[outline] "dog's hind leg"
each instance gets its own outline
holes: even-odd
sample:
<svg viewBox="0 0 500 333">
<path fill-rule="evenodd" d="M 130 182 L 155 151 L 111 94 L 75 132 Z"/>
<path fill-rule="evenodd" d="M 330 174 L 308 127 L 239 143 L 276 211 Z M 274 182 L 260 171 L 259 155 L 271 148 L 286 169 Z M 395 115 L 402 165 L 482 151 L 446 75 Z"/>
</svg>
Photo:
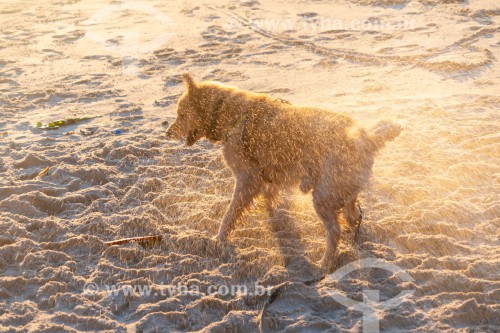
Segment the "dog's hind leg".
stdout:
<svg viewBox="0 0 500 333">
<path fill-rule="evenodd" d="M 356 196 L 353 200 L 349 201 L 344 207 L 343 213 L 345 218 L 348 223 L 349 227 L 353 228 L 357 226 L 358 221 L 362 218 L 361 215 L 362 214 L 360 208 L 358 201 Z"/>
<path fill-rule="evenodd" d="M 258 179 L 250 174 L 245 174 L 245 175 L 237 177 L 236 184 L 232 200 L 230 206 L 225 215 L 216 237 L 216 241 L 225 241 L 234 228 L 237 221 L 242 215 L 245 210 L 249 207 L 255 197 L 260 193 L 262 184 Z"/>
<path fill-rule="evenodd" d="M 332 195 L 323 193 L 321 190 L 315 189 L 313 192 L 313 203 L 316 211 L 325 226 L 326 232 L 326 243 L 325 252 L 320 262 L 320 266 L 324 269 L 329 270 L 341 236 L 341 229 L 339 223 L 338 216 L 340 207 L 338 207 L 337 202 Z"/>
<path fill-rule="evenodd" d="M 363 219 L 363 213 L 359 204 L 358 200 L 356 195 L 356 197 L 345 205 L 343 211 L 345 219 L 348 224 L 350 229 L 354 231 L 354 241 L 357 241 L 359 234 L 361 223 Z"/>
</svg>

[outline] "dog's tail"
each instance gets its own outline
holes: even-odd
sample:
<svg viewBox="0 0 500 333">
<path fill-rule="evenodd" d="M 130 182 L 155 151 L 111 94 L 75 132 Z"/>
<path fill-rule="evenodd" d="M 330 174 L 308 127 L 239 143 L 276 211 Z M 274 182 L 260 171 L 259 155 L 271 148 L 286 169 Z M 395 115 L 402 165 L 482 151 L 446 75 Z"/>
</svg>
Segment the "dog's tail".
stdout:
<svg viewBox="0 0 500 333">
<path fill-rule="evenodd" d="M 373 145 L 374 150 L 377 151 L 384 147 L 385 143 L 393 140 L 398 137 L 402 130 L 401 126 L 399 124 L 393 123 L 389 121 L 381 121 L 368 131 L 368 136 Z"/>
</svg>

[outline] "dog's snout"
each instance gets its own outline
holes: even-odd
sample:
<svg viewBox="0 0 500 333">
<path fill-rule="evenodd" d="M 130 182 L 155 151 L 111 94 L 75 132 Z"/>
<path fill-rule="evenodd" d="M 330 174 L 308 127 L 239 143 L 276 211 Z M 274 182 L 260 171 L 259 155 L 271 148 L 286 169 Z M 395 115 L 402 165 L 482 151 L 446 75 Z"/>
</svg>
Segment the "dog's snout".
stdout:
<svg viewBox="0 0 500 333">
<path fill-rule="evenodd" d="M 164 121 L 162 122 L 162 126 L 168 127 L 167 128 L 167 129 L 165 133 L 166 138 L 169 139 L 170 139 L 171 133 L 170 129 L 171 129 L 170 125 L 168 121 Z"/>
<path fill-rule="evenodd" d="M 172 133 L 171 126 L 166 130 L 165 134 L 168 139 L 172 139 Z"/>
<path fill-rule="evenodd" d="M 168 128 L 165 134 L 167 139 L 172 139 L 172 133 Z"/>
<path fill-rule="evenodd" d="M 177 123 L 173 122 L 168 128 L 166 132 L 166 137 L 167 139 L 176 140 L 181 138 L 182 136 L 182 132 L 179 127 Z"/>
</svg>

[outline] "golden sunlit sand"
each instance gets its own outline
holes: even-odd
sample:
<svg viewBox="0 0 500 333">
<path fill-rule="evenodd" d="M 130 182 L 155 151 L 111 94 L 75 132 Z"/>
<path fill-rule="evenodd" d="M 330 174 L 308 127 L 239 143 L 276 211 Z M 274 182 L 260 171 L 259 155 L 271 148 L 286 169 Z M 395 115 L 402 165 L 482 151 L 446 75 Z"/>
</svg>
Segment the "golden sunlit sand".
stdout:
<svg viewBox="0 0 500 333">
<path fill-rule="evenodd" d="M 378 290 L 381 301 L 390 300 L 406 289 L 414 292 L 376 314 L 380 331 L 395 332 L 455 331 L 495 332 L 500 329 L 500 186 L 499 6 L 497 1 L 386 0 L 320 1 L 112 1 L 0 1 L 0 306 L 0 331 L 19 332 L 115 331 L 120 332 L 233 332 L 278 331 L 282 332 L 363 331 L 363 313 L 344 306 L 333 291 L 361 303 L 364 290 Z M 361 269 L 341 279 L 323 279 L 314 263 L 322 257 L 325 241 L 323 224 L 315 214 L 310 195 L 288 192 L 276 219 L 269 219 L 262 199 L 242 218 L 226 245 L 213 241 L 231 198 L 234 181 L 220 154 L 220 146 L 202 140 L 190 147 L 165 137 L 166 122 L 174 122 L 177 100 L 184 91 L 181 74 L 188 72 L 200 80 L 212 80 L 280 98 L 298 105 L 312 105 L 348 114 L 366 128 L 385 118 L 403 125 L 405 131 L 378 154 L 371 183 L 361 196 L 364 217 L 357 245 L 348 232 L 336 258 L 338 267 L 367 258 L 384 259 L 388 266 Z M 222 287 L 257 285 L 275 294 L 225 293 Z M 84 117 L 92 118 L 51 130 L 38 129 L 35 124 Z M 383 268 L 397 266 L 411 277 L 411 281 Z M 122 239 L 155 235 L 154 242 Z M 146 293 L 137 289 L 129 294 L 127 285 L 152 288 Z"/>
</svg>

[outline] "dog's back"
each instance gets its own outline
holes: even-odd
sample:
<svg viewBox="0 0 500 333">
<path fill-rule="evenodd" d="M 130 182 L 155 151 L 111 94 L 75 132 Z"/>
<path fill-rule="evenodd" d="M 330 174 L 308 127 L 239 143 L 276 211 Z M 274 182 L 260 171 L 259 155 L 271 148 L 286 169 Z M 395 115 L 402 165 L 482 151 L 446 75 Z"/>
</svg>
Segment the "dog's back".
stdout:
<svg viewBox="0 0 500 333">
<path fill-rule="evenodd" d="M 327 172 L 337 179 L 341 186 L 362 186 L 370 175 L 374 157 L 376 153 L 388 139 L 392 139 L 399 134 L 400 127 L 386 122 L 382 123 L 372 131 L 368 132 L 358 127 L 352 118 L 347 115 L 317 108 L 295 106 L 282 103 L 275 103 L 265 104 L 257 103 L 254 110 L 251 110 L 247 125 L 247 151 L 258 164 L 268 179 L 277 185 L 288 186 L 302 181 L 306 176 L 312 186 L 323 173 Z"/>
</svg>

